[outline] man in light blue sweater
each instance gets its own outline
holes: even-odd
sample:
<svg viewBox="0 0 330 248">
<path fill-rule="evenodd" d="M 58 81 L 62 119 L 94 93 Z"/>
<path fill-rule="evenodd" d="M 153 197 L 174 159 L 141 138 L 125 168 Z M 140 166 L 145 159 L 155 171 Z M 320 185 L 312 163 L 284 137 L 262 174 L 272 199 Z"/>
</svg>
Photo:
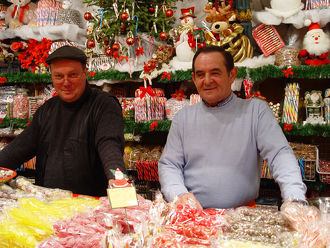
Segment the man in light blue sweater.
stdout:
<svg viewBox="0 0 330 248">
<path fill-rule="evenodd" d="M 255 98 L 246 100 L 236 97 L 231 90 L 231 86 L 237 74 L 237 69 L 234 65 L 232 56 L 219 47 L 206 47 L 197 51 L 193 59 L 192 78 L 203 101 L 197 104 L 183 108 L 173 119 L 165 148 L 159 163 L 159 176 L 162 191 L 168 201 L 176 200 L 181 204 L 192 203 L 199 208 L 230 208 L 244 205 L 256 199 L 258 195 L 260 182 L 260 166 L 257 160 L 261 157 L 268 162 L 272 176 L 279 185 L 283 199 L 291 199 L 301 201 L 305 201 L 306 186 L 302 181 L 301 173 L 295 157 L 284 135 L 271 110 L 265 102 Z"/>
</svg>

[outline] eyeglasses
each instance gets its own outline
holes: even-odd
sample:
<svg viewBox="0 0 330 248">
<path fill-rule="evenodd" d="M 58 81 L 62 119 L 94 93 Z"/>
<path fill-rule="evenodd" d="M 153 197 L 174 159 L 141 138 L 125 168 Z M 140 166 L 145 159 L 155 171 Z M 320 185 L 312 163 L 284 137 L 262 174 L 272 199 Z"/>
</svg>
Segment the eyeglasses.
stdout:
<svg viewBox="0 0 330 248">
<path fill-rule="evenodd" d="M 75 80 L 81 77 L 81 74 L 77 73 L 71 73 L 67 75 L 61 74 L 56 74 L 58 73 L 52 75 L 52 79 L 59 82 L 59 81 L 63 81 L 66 77 L 69 80 Z"/>
</svg>

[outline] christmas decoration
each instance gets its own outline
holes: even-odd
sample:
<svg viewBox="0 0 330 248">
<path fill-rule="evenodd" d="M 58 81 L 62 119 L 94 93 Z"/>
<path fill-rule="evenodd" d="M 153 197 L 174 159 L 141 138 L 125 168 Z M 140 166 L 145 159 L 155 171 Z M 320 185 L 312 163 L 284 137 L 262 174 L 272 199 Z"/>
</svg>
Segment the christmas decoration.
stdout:
<svg viewBox="0 0 330 248">
<path fill-rule="evenodd" d="M 271 0 L 270 3 L 271 8 L 267 8 L 266 6 L 265 10 L 269 12 L 278 17 L 280 17 L 287 18 L 296 14 L 302 9 L 303 9 L 304 5 L 300 0 Z"/>
<path fill-rule="evenodd" d="M 72 8 L 72 1 L 70 0 L 63 0 L 62 5 L 62 9 L 59 11 L 58 16 L 56 22 L 57 25 L 68 24 L 72 24 L 76 25 L 81 28 L 84 26 L 81 20 L 82 19 L 81 16 L 80 12 L 77 10 Z"/>
<path fill-rule="evenodd" d="M 130 46 L 132 46 L 133 45 L 135 41 L 133 37 L 129 37 L 126 39 L 126 43 Z"/>
<path fill-rule="evenodd" d="M 84 19 L 88 21 L 91 20 L 92 16 L 93 15 L 89 12 L 86 12 L 84 15 Z"/>
<path fill-rule="evenodd" d="M 6 25 L 5 18 L 7 10 L 8 7 L 2 4 L 0 4 L 0 30 L 4 30 L 6 29 Z"/>
<path fill-rule="evenodd" d="M 325 90 L 324 99 L 324 114 L 325 120 L 327 124 L 330 124 L 330 88 L 329 88 Z"/>
<path fill-rule="evenodd" d="M 160 37 L 162 40 L 166 40 L 168 38 L 168 34 L 166 32 L 162 32 L 160 33 Z"/>
<path fill-rule="evenodd" d="M 252 34 L 258 45 L 264 54 L 266 56 L 267 56 L 279 49 L 285 45 L 283 41 L 275 28 L 271 25 L 269 25 L 261 24 L 261 25 L 253 29 Z"/>
<path fill-rule="evenodd" d="M 202 22 L 205 33 L 206 44 L 216 46 L 224 47 L 226 51 L 230 52 L 234 58 L 234 62 L 241 62 L 247 58 L 251 58 L 253 54 L 253 48 L 248 37 L 243 34 L 244 29 L 243 26 L 237 23 L 232 24 L 230 23 L 236 20 L 236 13 L 230 4 L 226 5 L 225 1 L 221 2 L 221 6 L 218 6 L 218 1 L 216 0 L 212 3 L 207 3 L 203 11 L 208 14 L 205 19 L 207 22 L 211 23 L 211 28 L 208 28 L 206 24 Z"/>
<path fill-rule="evenodd" d="M 113 55 L 113 51 L 110 49 L 112 48 L 106 47 L 105 50 L 106 55 L 108 56 L 112 56 Z"/>
<path fill-rule="evenodd" d="M 92 40 L 88 40 L 87 45 L 88 48 L 94 48 L 95 46 L 95 42 L 92 38 Z"/>
<path fill-rule="evenodd" d="M 167 10 L 172 10 L 174 13 L 176 0 L 166 0 L 160 3 L 153 0 L 122 0 L 112 1 L 90 0 L 82 0 L 89 6 L 98 7 L 103 10 L 103 14 L 99 13 L 93 14 L 93 18 L 88 21 L 94 24 L 93 30 L 88 36 L 89 39 L 93 38 L 93 33 L 98 35 L 101 40 L 105 37 L 109 37 L 109 44 L 113 44 L 114 42 L 119 40 L 122 42 L 123 48 L 119 53 L 119 57 L 121 52 L 128 53 L 126 48 L 129 46 L 118 37 L 131 31 L 133 33 L 135 37 L 145 34 L 152 37 L 156 40 L 161 41 L 159 34 L 163 31 L 168 33 L 171 27 L 174 22 L 174 18 L 168 17 L 165 10 L 161 11 L 162 5 L 167 6 Z M 100 26 L 102 17 L 103 15 L 103 22 L 102 27 L 105 31 L 101 34 L 97 34 L 97 30 Z M 152 14 L 148 11 L 153 9 Z"/>
<path fill-rule="evenodd" d="M 107 46 L 108 46 L 109 42 L 107 38 L 104 38 L 103 41 L 104 45 Z"/>
<path fill-rule="evenodd" d="M 152 14 L 155 12 L 155 8 L 152 6 L 151 5 L 148 9 L 149 13 L 153 13 Z"/>
<path fill-rule="evenodd" d="M 127 12 L 123 12 L 120 16 L 120 17 L 122 21 L 127 21 L 129 17 L 129 16 Z"/>
<path fill-rule="evenodd" d="M 171 18 L 173 17 L 174 13 L 172 9 L 168 9 L 167 11 L 166 9 L 166 17 Z"/>
<path fill-rule="evenodd" d="M 303 47 L 304 49 L 299 52 L 299 58 L 305 58 L 306 56 L 305 63 L 307 65 L 312 65 L 317 66 L 326 64 L 330 64 L 328 58 L 330 46 L 330 39 L 328 35 L 321 29 L 319 24 L 315 23 L 310 23 L 312 21 L 308 20 L 304 23 L 309 26 L 308 32 L 306 34 L 303 41 Z"/>
<path fill-rule="evenodd" d="M 33 3 L 29 0 L 10 0 L 13 4 L 8 7 L 5 19 L 7 25 L 9 25 L 9 28 L 13 29 L 18 28 L 24 25 L 36 26 L 36 14 L 37 5 Z"/>
<path fill-rule="evenodd" d="M 324 121 L 323 114 L 323 109 L 324 103 L 322 97 L 322 92 L 317 90 L 312 90 L 311 92 L 307 91 L 305 93 L 305 101 L 304 101 L 306 109 L 306 121 L 303 122 L 303 124 L 308 124 L 306 123 L 315 124 L 325 124 L 326 122 Z"/>
<path fill-rule="evenodd" d="M 119 43 L 114 43 L 112 46 L 112 50 L 115 51 L 119 50 L 120 48 L 120 47 Z"/>
<path fill-rule="evenodd" d="M 283 110 L 282 121 L 286 123 L 297 123 L 298 119 L 298 115 L 299 95 L 299 84 L 297 83 L 289 83 L 286 85 L 285 92 L 285 97 L 283 106 Z"/>
<path fill-rule="evenodd" d="M 48 66 L 44 60 L 48 57 L 48 53 L 50 50 L 52 42 L 49 40 L 45 38 L 43 38 L 41 42 L 31 39 L 27 44 L 24 51 L 23 52 L 19 54 L 18 59 L 20 60 L 22 68 L 25 69 L 31 69 L 33 73 L 34 72 L 41 72 L 45 73 Z"/>
</svg>

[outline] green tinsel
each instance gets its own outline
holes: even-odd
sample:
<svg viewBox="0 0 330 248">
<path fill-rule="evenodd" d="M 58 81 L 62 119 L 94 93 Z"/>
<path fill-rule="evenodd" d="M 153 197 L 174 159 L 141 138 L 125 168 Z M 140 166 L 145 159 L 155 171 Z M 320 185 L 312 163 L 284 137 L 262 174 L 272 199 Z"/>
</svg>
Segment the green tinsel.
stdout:
<svg viewBox="0 0 330 248">
<path fill-rule="evenodd" d="M 0 121 L 0 128 L 5 128 L 10 127 L 10 123 L 12 123 L 13 128 L 25 128 L 29 122 L 29 119 L 11 119 L 5 118 Z"/>
<path fill-rule="evenodd" d="M 330 64 L 326 64 L 328 65 L 314 66 L 308 66 L 304 65 L 300 66 L 292 66 L 293 76 L 290 75 L 289 78 L 300 78 L 313 79 L 326 78 L 330 78 Z M 268 65 L 263 67 L 255 68 L 251 68 L 247 70 L 249 70 L 249 74 L 252 81 L 259 81 L 268 78 L 284 78 L 285 76 L 283 72 L 283 70 L 287 70 L 287 67 L 279 67 L 272 65 Z"/>
<path fill-rule="evenodd" d="M 285 77 L 282 71 L 288 68 L 286 67 L 280 68 L 276 66 L 272 65 L 268 65 L 263 67 L 255 68 L 238 67 L 238 74 L 237 78 L 247 78 L 247 70 L 249 73 L 249 75 L 252 81 L 259 81 L 268 78 L 281 78 Z M 326 65 L 318 66 L 293 66 L 292 68 L 294 75 L 289 78 L 304 78 L 309 79 L 330 78 L 330 64 Z M 34 73 L 30 72 L 22 72 L 17 74 L 5 73 L 0 73 L 0 77 L 6 77 L 7 83 L 33 83 L 40 82 L 49 83 L 51 82 L 51 78 L 49 73 L 43 74 Z M 128 72 L 122 72 L 114 70 L 108 70 L 110 71 L 96 72 L 94 77 L 89 76 L 88 80 L 132 80 L 143 80 L 139 78 L 141 71 L 137 71 L 133 72 L 131 78 Z M 161 80 L 162 74 L 152 80 L 155 82 L 169 83 L 174 82 L 178 82 L 187 80 L 191 80 L 191 69 L 184 71 L 179 70 L 172 73 L 170 79 L 166 78 L 162 79 Z"/>
<path fill-rule="evenodd" d="M 171 121 L 167 120 L 163 120 L 144 122 L 134 122 L 134 120 L 128 119 L 124 119 L 124 132 L 127 133 L 133 133 L 137 134 L 139 133 L 143 134 L 144 133 L 153 132 L 150 127 L 150 124 L 156 122 L 157 122 L 157 127 L 153 130 L 156 131 L 163 131 L 168 132 L 170 128 L 171 124 Z"/>
<path fill-rule="evenodd" d="M 5 77 L 8 84 L 9 83 L 51 83 L 51 78 L 50 73 L 41 74 L 37 73 L 27 72 L 23 72 L 12 74 L 14 73 L 8 73 L 4 72 L 6 73 L 0 73 L 0 77 Z M 7 83 L 2 83 L 5 84 Z"/>
<path fill-rule="evenodd" d="M 285 123 L 280 123 L 281 126 L 285 135 L 307 136 L 315 136 L 330 137 L 330 125 L 328 124 L 308 124 L 304 125 L 300 124 L 295 124 L 293 125 L 291 130 L 284 130 L 284 127 Z"/>
</svg>

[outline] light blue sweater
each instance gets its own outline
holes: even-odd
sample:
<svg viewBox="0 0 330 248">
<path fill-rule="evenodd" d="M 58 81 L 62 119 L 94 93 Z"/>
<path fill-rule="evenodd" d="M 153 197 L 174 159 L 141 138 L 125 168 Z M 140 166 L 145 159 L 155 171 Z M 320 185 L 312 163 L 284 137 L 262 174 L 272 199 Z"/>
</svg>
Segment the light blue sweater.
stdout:
<svg viewBox="0 0 330 248">
<path fill-rule="evenodd" d="M 271 110 L 264 101 L 255 98 L 247 100 L 238 98 L 233 93 L 216 107 L 209 107 L 203 102 L 184 108 L 178 112 L 172 122 L 164 151 L 159 162 L 159 176 L 162 191 L 168 201 L 172 201 L 175 197 L 188 192 L 193 193 L 204 208 L 230 208 L 243 205 L 257 198 L 259 190 L 260 178 L 260 156 L 268 162 L 272 176 L 279 185 L 283 199 L 292 198 L 299 200 L 305 200 L 306 187 L 302 180 L 300 169 L 292 150 L 287 141 Z"/>
</svg>

